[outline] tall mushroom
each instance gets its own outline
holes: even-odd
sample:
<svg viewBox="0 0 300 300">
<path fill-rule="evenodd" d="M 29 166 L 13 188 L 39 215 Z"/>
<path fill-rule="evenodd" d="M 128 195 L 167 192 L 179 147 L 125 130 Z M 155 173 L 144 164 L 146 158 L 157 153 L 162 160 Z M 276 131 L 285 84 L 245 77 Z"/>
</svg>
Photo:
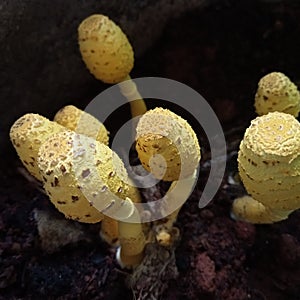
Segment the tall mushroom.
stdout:
<svg viewBox="0 0 300 300">
<path fill-rule="evenodd" d="M 81 110 L 76 107 L 72 105 L 67 105 L 59 110 L 55 115 L 54 120 L 56 122 L 70 130 L 74 131 L 77 133 L 86 135 L 95 139 L 98 141 L 108 145 L 109 141 L 109 133 L 101 122 L 93 116 L 86 112 Z M 116 220 L 106 216 L 104 216 L 101 225 L 100 235 L 104 241 L 112 245 L 116 245 L 119 240 L 118 237 L 118 223 Z"/>
<path fill-rule="evenodd" d="M 78 37 L 80 50 L 82 58 L 90 72 L 98 79 L 106 83 L 114 84 L 122 82 L 121 86 L 121 91 L 125 97 L 129 99 L 132 97 L 137 101 L 130 101 L 131 110 L 133 118 L 146 112 L 147 108 L 143 100 L 138 92 L 135 84 L 131 79 L 129 75 L 133 67 L 134 61 L 134 55 L 133 50 L 126 36 L 118 25 L 117 25 L 106 16 L 99 14 L 94 14 L 83 20 L 78 28 Z"/>
<path fill-rule="evenodd" d="M 161 179 L 165 181 L 174 181 L 171 186 L 166 196 L 168 203 L 167 211 L 169 212 L 164 226 L 157 227 L 161 229 L 157 233 L 157 238 L 161 243 L 165 245 L 169 244 L 170 235 L 168 233 L 177 217 L 180 208 L 187 198 L 194 187 L 196 179 L 196 171 L 198 167 L 201 155 L 200 148 L 196 134 L 186 120 L 167 109 L 160 108 L 156 108 L 145 113 L 138 122 L 136 138 L 136 148 L 140 160 L 144 168 L 153 174 L 157 179 Z"/>
<path fill-rule="evenodd" d="M 120 158 L 106 145 L 86 136 L 70 131 L 66 131 L 54 135 L 50 138 L 41 146 L 38 157 L 38 163 L 41 175 L 44 180 L 44 187 L 50 199 L 59 211 L 61 211 L 65 216 L 82 222 L 93 223 L 103 220 L 104 214 L 119 220 L 119 236 L 121 247 L 121 251 L 124 264 L 137 265 L 143 257 L 143 251 L 145 243 L 145 239 L 139 219 L 139 215 L 136 210 L 133 203 L 140 201 L 139 195 L 132 186 L 127 183 L 127 172 Z M 136 223 L 129 223 L 134 220 Z"/>
<path fill-rule="evenodd" d="M 241 219 L 254 223 L 272 223 L 277 221 L 286 219 L 290 213 L 300 207 L 300 124 L 292 115 L 280 112 L 272 112 L 252 120 L 250 127 L 246 131 L 244 137 L 240 145 L 238 156 L 238 163 L 239 173 L 243 183 L 247 191 L 252 197 L 244 197 L 236 199 L 233 204 L 233 215 Z"/>
</svg>

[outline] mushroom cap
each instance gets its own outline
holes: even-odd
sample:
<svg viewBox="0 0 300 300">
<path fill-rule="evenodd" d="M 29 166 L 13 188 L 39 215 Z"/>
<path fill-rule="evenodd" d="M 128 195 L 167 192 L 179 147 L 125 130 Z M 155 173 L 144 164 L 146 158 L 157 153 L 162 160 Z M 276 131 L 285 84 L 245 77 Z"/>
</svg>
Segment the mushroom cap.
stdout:
<svg viewBox="0 0 300 300">
<path fill-rule="evenodd" d="M 58 132 L 66 130 L 63 126 L 51 121 L 44 117 L 38 114 L 28 113 L 18 119 L 12 126 L 10 130 L 10 138 L 17 152 L 20 159 L 31 175 L 32 175 L 39 180 L 42 180 L 37 163 L 38 152 L 42 144 L 52 135 Z"/>
<path fill-rule="evenodd" d="M 300 207 L 300 124 L 292 115 L 279 112 L 272 112 L 257 118 L 251 122 L 250 126 L 246 131 L 240 146 L 238 157 L 239 174 L 248 193 L 255 199 L 271 209 L 279 209 L 286 210 L 295 209 Z"/>
<path fill-rule="evenodd" d="M 280 72 L 273 72 L 261 78 L 258 84 L 258 88 L 255 97 L 255 105 L 256 111 L 258 115 L 263 115 L 269 112 L 278 111 L 291 114 L 296 117 L 298 116 L 300 109 L 300 94 L 298 90 L 296 85 L 284 74 Z"/>
<path fill-rule="evenodd" d="M 251 152 L 260 157 L 279 159 L 281 161 L 289 162 L 299 155 L 300 145 L 300 123 L 291 115 L 279 112 L 272 112 L 252 120 L 250 126 L 246 131 L 243 140 L 243 144 L 246 149 L 251 149 Z"/>
<path fill-rule="evenodd" d="M 241 197 L 234 200 L 232 208 L 232 212 L 235 219 L 247 221 L 256 224 L 267 224 L 272 223 L 286 219 L 291 211 L 284 211 L 286 212 L 280 211 L 281 212 L 272 211 L 267 207 L 255 200 L 251 197 L 246 195 L 246 196 Z"/>
<path fill-rule="evenodd" d="M 54 121 L 67 128 L 77 133 L 86 135 L 95 139 L 100 142 L 105 143 L 103 144 L 108 145 L 109 139 L 109 134 L 104 125 L 100 121 L 90 114 L 79 109 L 72 105 L 68 105 L 59 110 L 54 117 Z"/>
<path fill-rule="evenodd" d="M 122 206 L 121 199 L 125 200 L 128 194 L 129 187 L 127 183 L 127 172 L 121 160 L 109 147 L 86 136 L 70 131 L 65 131 L 54 135 L 43 144 L 39 152 L 38 162 L 41 174 L 43 176 L 45 189 L 51 200 L 59 211 L 61 211 L 66 217 L 77 220 L 81 222 L 92 223 L 98 222 L 103 219 L 103 212 L 110 210 L 112 213 Z"/>
<path fill-rule="evenodd" d="M 160 108 L 156 108 L 145 113 L 140 119 L 137 126 L 136 142 L 136 148 L 140 160 L 144 168 L 153 174 L 156 178 L 168 181 L 172 181 L 185 178 L 193 174 L 199 163 L 201 155 L 200 148 L 196 134 L 186 120 L 167 109 Z"/>
<path fill-rule="evenodd" d="M 80 51 L 84 62 L 91 73 L 98 79 L 106 83 L 117 83 L 123 81 L 129 74 L 133 68 L 134 60 L 134 54 L 131 46 L 126 36 L 117 24 L 116 24 L 106 16 L 100 14 L 96 14 L 88 17 L 81 23 L 78 29 L 78 35 Z"/>
</svg>

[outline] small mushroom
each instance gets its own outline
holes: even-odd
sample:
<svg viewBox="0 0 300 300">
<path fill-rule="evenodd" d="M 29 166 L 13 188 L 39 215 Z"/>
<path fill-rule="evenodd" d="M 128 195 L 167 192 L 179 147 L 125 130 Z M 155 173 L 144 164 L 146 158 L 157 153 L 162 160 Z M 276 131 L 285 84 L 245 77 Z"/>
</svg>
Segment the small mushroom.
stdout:
<svg viewBox="0 0 300 300">
<path fill-rule="evenodd" d="M 64 131 L 67 129 L 62 126 L 56 123 L 57 122 L 52 122 L 46 118 L 38 114 L 28 113 L 18 119 L 12 126 L 10 130 L 10 137 L 11 141 L 17 152 L 20 159 L 30 174 L 34 176 L 37 180 L 43 180 L 39 172 L 38 163 L 37 165 L 38 152 L 41 146 L 49 137 L 58 132 Z"/>
<path fill-rule="evenodd" d="M 246 189 L 255 202 L 251 202 L 249 197 L 235 200 L 233 204 L 233 214 L 245 220 L 252 221 L 256 223 L 266 223 L 275 222 L 281 219 L 285 219 L 293 211 L 300 208 L 300 124 L 292 115 L 280 112 L 272 112 L 252 120 L 250 127 L 246 131 L 239 150 L 238 159 L 239 174 Z"/>
<path fill-rule="evenodd" d="M 103 144 L 108 145 L 109 139 L 109 133 L 101 122 L 93 116 L 88 113 L 83 111 L 72 105 L 68 105 L 59 110 L 54 117 L 54 121 L 67 128 L 77 133 L 86 135 L 95 139 L 100 142 L 105 143 Z"/>
<path fill-rule="evenodd" d="M 182 203 L 184 203 L 193 189 L 197 178 L 197 170 L 201 156 L 199 143 L 196 134 L 186 120 L 167 109 L 160 108 L 156 108 L 145 113 L 138 122 L 136 138 L 136 148 L 140 160 L 144 168 L 153 174 L 158 179 L 173 182 L 165 197 L 168 202 L 167 212 L 170 212 L 162 226 L 161 222 L 156 222 L 156 236 L 159 243 L 165 246 L 169 245 L 172 239 L 170 235 L 174 221 L 175 222 Z"/>
<path fill-rule="evenodd" d="M 283 220 L 287 218 L 291 211 L 283 211 L 277 210 L 273 211 L 268 207 L 257 201 L 250 196 L 249 195 L 245 195 L 234 200 L 234 204 L 232 210 L 232 215 L 234 219 L 239 220 L 245 220 L 248 222 L 255 224 L 265 224 L 272 223 Z"/>
<path fill-rule="evenodd" d="M 89 137 L 70 131 L 65 131 L 52 136 L 41 146 L 38 157 L 38 163 L 41 175 L 44 181 L 44 187 L 50 199 L 57 209 L 67 217 L 82 222 L 91 223 L 95 223 L 108 218 L 102 232 L 108 241 L 115 242 L 116 228 L 111 219 L 117 215 L 119 220 L 119 238 L 124 255 L 131 256 L 142 255 L 145 239 L 140 239 L 143 234 L 140 224 L 133 224 L 127 225 L 126 221 L 133 218 L 138 218 L 138 214 L 134 214 L 135 210 L 134 206 L 128 196 L 135 197 L 134 202 L 140 202 L 138 191 L 133 192 L 134 187 L 129 185 L 127 179 L 128 175 L 121 159 L 107 146 Z M 139 245 L 135 248 L 131 245 Z M 137 249 L 142 252 L 136 253 Z M 129 230 L 124 230 L 124 227 Z"/>
<path fill-rule="evenodd" d="M 298 116 L 300 109 L 300 94 L 296 86 L 287 76 L 280 72 L 273 72 L 268 74 L 261 78 L 258 84 L 258 88 L 255 97 L 255 105 L 256 111 L 258 115 L 263 115 L 269 112 L 279 111 L 280 112 L 288 113 L 296 117 Z"/>
<path fill-rule="evenodd" d="M 137 101 L 130 101 L 131 110 L 133 116 L 137 116 L 146 112 L 146 105 L 138 92 L 135 84 L 131 79 L 129 75 L 134 65 L 134 55 L 132 47 L 122 29 L 106 16 L 99 14 L 94 14 L 82 21 L 78 28 L 78 37 L 80 50 L 82 58 L 90 72 L 99 80 L 104 81 L 102 82 L 113 84 L 122 82 L 121 86 L 121 92 L 129 99 L 134 99 Z"/>
</svg>

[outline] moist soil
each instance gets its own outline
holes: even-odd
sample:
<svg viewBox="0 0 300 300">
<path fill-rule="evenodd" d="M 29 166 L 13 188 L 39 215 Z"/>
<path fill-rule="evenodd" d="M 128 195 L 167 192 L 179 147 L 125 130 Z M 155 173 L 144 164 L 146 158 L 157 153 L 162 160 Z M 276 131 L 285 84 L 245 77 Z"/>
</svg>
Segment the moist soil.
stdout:
<svg viewBox="0 0 300 300">
<path fill-rule="evenodd" d="M 246 193 L 237 176 L 237 156 L 238 146 L 245 130 L 255 115 L 253 100 L 258 80 L 268 72 L 277 71 L 284 72 L 300 87 L 300 5 L 291 1 L 270 1 L 266 2 L 246 1 L 221 1 L 217 4 L 171 21 L 166 28 L 160 40 L 142 57 L 137 59 L 132 77 L 157 76 L 178 80 L 197 90 L 210 104 L 216 113 L 223 127 L 227 143 L 227 157 L 219 158 L 227 161 L 227 167 L 221 186 L 212 201 L 205 208 L 199 209 L 198 203 L 209 173 L 210 155 L 208 144 L 194 120 L 183 110 L 176 111 L 188 119 L 197 132 L 201 145 L 202 154 L 200 175 L 196 188 L 181 210 L 176 225 L 180 229 L 181 237 L 175 252 L 178 277 L 170 282 L 160 299 L 273 299 L 300 299 L 300 211 L 293 212 L 287 220 L 270 225 L 254 225 L 231 219 L 230 210 L 233 199 Z M 120 268 L 115 260 L 115 250 L 102 242 L 99 236 L 99 225 L 80 224 L 78 228 L 76 222 L 66 221 L 80 230 L 82 237 L 49 253 L 44 250 L 37 228 L 36 211 L 43 211 L 58 219 L 62 216 L 55 210 L 46 195 L 42 193 L 38 184 L 25 176 L 22 167 L 12 150 L 2 164 L 0 179 L 0 299 L 133 299 L 133 293 L 125 284 L 128 272 Z M 122 124 L 106 124 L 113 135 Z M 157 186 L 158 192 L 150 195 L 154 198 L 166 189 L 166 184 Z M 149 100 L 146 104 L 150 107 L 158 106 L 157 102 Z M 150 197 L 143 191 L 145 198 Z M 120 118 L 111 116 L 115 120 Z"/>
</svg>

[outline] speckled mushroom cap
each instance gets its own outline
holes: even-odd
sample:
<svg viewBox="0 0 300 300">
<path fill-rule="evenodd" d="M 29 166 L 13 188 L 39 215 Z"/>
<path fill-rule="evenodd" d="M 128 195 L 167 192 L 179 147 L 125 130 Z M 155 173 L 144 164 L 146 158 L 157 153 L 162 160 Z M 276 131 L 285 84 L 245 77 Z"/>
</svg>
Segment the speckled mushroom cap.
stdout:
<svg viewBox="0 0 300 300">
<path fill-rule="evenodd" d="M 22 162 L 27 169 L 33 176 L 39 180 L 42 179 L 39 173 L 37 162 L 37 157 L 40 146 L 52 135 L 58 132 L 66 130 L 63 126 L 60 125 L 55 122 L 53 122 L 42 116 L 37 114 L 29 113 L 19 118 L 12 126 L 10 130 L 10 138 Z"/>
<path fill-rule="evenodd" d="M 239 171 L 241 178 L 248 192 L 256 200 L 268 207 L 274 209 L 288 210 L 295 209 L 300 207 L 300 124 L 292 115 L 279 112 L 272 112 L 257 118 L 252 121 L 250 126 L 246 131 L 240 146 L 238 157 Z"/>
<path fill-rule="evenodd" d="M 96 14 L 88 17 L 81 23 L 78 29 L 78 36 L 81 55 L 89 71 L 98 79 L 108 83 L 117 83 L 122 81 L 129 74 L 133 67 L 134 61 L 134 56 L 132 48 L 126 36 L 116 24 L 106 16 L 100 14 Z"/>
<path fill-rule="evenodd" d="M 287 76 L 282 73 L 278 72 L 273 72 L 261 78 L 258 84 L 258 88 L 255 97 L 255 105 L 256 111 L 258 115 L 263 115 L 269 112 L 277 111 L 281 112 L 288 113 L 296 117 L 298 116 L 300 109 L 300 94 L 296 86 Z"/>
<path fill-rule="evenodd" d="M 145 169 L 153 174 L 156 178 L 168 181 L 172 181 L 185 178 L 193 174 L 199 163 L 200 159 L 200 147 L 195 133 L 187 121 L 167 109 L 160 108 L 156 108 L 145 113 L 140 119 L 137 126 L 136 142 L 136 148 L 140 161 Z"/>
<path fill-rule="evenodd" d="M 113 210 L 120 207 L 120 199 L 126 199 L 130 189 L 126 182 L 127 178 L 127 172 L 121 160 L 109 147 L 86 136 L 70 131 L 66 131 L 54 135 L 43 144 L 39 152 L 38 163 L 44 182 L 44 187 L 51 200 L 58 210 L 63 213 L 66 217 L 82 222 L 91 223 L 99 222 L 103 217 L 102 212 L 109 209 Z M 131 199 L 137 203 L 140 199 Z"/>
<path fill-rule="evenodd" d="M 68 105 L 59 110 L 54 117 L 54 121 L 67 128 L 78 133 L 86 135 L 95 139 L 98 141 L 108 145 L 109 139 L 109 134 L 104 125 L 97 119 L 93 116 L 79 109 L 72 105 Z"/>
</svg>

